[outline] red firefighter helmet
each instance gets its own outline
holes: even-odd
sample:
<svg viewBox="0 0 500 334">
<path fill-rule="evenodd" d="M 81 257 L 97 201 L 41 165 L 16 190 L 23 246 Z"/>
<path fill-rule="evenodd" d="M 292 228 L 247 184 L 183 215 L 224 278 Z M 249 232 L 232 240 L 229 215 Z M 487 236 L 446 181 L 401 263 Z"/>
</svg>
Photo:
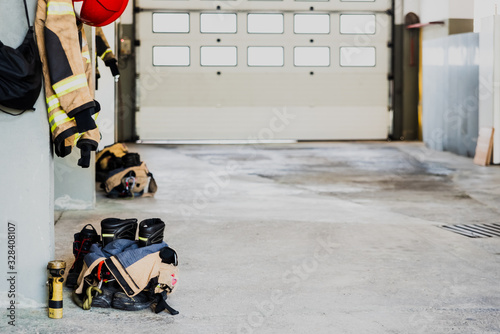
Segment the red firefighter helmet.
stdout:
<svg viewBox="0 0 500 334">
<path fill-rule="evenodd" d="M 75 13 L 78 19 L 84 23 L 93 26 L 101 27 L 110 24 L 120 17 L 128 4 L 128 0 L 72 0 Z"/>
</svg>

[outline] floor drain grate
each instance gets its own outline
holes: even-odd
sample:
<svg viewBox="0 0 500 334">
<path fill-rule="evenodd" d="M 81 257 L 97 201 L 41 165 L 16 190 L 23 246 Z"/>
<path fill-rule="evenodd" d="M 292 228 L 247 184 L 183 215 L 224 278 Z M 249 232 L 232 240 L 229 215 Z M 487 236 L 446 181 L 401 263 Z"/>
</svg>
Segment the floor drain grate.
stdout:
<svg viewBox="0 0 500 334">
<path fill-rule="evenodd" d="M 443 228 L 450 231 L 472 238 L 500 237 L 500 224 L 472 224 L 468 225 L 446 225 L 440 226 Z"/>
</svg>

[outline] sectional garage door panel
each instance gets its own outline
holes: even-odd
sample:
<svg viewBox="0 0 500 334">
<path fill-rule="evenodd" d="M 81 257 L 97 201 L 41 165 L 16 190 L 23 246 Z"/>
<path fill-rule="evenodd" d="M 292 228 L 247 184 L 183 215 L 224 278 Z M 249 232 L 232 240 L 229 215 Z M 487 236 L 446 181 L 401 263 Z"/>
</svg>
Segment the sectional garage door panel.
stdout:
<svg viewBox="0 0 500 334">
<path fill-rule="evenodd" d="M 148 141 L 155 141 L 162 140 L 164 133 L 169 133 L 169 139 L 176 140 L 202 140 L 206 139 L 219 140 L 223 139 L 242 140 L 293 140 L 299 138 L 303 140 L 369 140 L 375 138 L 386 138 L 387 112 L 386 108 L 375 109 L 371 107 L 338 107 L 334 109 L 322 107 L 312 108 L 303 108 L 289 107 L 285 108 L 245 107 L 223 108 L 170 108 L 166 110 L 162 108 L 149 107 L 144 110 L 151 117 L 138 119 L 138 130 L 142 133 L 141 140 Z M 175 122 L 155 122 L 151 120 L 163 117 L 178 120 Z M 352 131 L 358 127 L 363 127 L 367 131 L 357 132 Z M 207 113 L 213 121 L 208 123 Z M 244 122 L 241 122 L 241 115 L 245 115 Z M 314 131 L 309 130 L 314 127 Z"/>
<path fill-rule="evenodd" d="M 295 120 L 279 131 L 273 131 L 272 139 L 324 140 L 331 139 L 385 139 L 388 131 L 388 80 L 390 53 L 387 44 L 390 34 L 390 17 L 383 12 L 388 6 L 388 1 L 359 2 L 265 1 L 138 1 L 143 10 L 136 14 L 136 27 L 140 45 L 137 52 L 138 72 L 138 111 L 136 115 L 137 132 L 141 140 L 180 140 L 225 139 L 246 140 L 259 133 L 266 133 L 270 138 L 269 123 L 275 121 L 276 110 L 285 110 Z M 221 6 L 220 11 L 210 11 L 207 6 Z M 326 8 L 320 12 L 318 5 Z M 272 5 L 274 10 L 266 9 Z"/>
</svg>

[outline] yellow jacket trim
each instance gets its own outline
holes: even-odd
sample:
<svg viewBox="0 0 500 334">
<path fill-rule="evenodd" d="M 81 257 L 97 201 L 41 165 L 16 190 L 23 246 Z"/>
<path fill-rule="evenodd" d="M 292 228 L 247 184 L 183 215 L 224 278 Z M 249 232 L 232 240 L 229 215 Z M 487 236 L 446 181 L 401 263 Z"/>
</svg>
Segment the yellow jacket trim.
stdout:
<svg viewBox="0 0 500 334">
<path fill-rule="evenodd" d="M 53 110 L 58 107 L 60 107 L 60 103 L 56 95 L 54 95 L 46 99 L 47 104 L 49 113 Z"/>
<path fill-rule="evenodd" d="M 104 58 L 108 53 L 112 52 L 112 51 L 109 47 L 100 57 L 101 59 L 105 59 Z"/>
<path fill-rule="evenodd" d="M 52 121 L 60 115 L 61 115 L 65 114 L 65 112 L 61 110 L 57 112 L 56 112 L 50 116 L 49 121 L 51 124 L 52 122 Z"/>
<path fill-rule="evenodd" d="M 56 113 L 49 120 L 51 127 L 51 132 L 53 132 L 56 128 L 62 124 L 67 122 L 71 120 L 63 111 L 60 111 Z"/>
<path fill-rule="evenodd" d="M 69 4 L 64 2 L 54 2 L 52 1 L 47 3 L 47 14 L 50 15 L 70 15 L 75 16 L 74 9 L 72 8 L 74 7 Z"/>
<path fill-rule="evenodd" d="M 91 59 L 90 61 L 90 56 L 89 51 L 86 51 L 82 52 L 82 57 L 86 59 L 86 63 L 90 63 Z"/>
<path fill-rule="evenodd" d="M 76 90 L 80 88 L 88 86 L 87 85 L 87 79 L 84 73 L 76 76 L 65 79 L 53 85 L 53 88 L 56 93 L 59 97 Z"/>
<path fill-rule="evenodd" d="M 46 97 L 46 101 L 48 105 L 55 100 L 57 100 L 57 102 L 59 102 L 56 95 L 53 95 L 51 96 L 47 98 Z"/>
</svg>

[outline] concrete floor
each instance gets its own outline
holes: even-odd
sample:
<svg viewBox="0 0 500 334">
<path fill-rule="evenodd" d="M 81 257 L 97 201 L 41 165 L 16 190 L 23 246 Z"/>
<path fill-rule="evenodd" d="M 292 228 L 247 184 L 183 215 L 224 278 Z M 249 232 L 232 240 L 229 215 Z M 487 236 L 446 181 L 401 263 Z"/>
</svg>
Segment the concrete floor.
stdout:
<svg viewBox="0 0 500 334">
<path fill-rule="evenodd" d="M 89 222 L 97 228 L 105 217 L 138 218 L 161 217 L 167 224 L 165 239 L 180 254 L 180 286 L 169 302 L 181 313 L 174 317 L 165 313 L 156 315 L 149 310 L 130 312 L 107 309 L 81 310 L 71 302 L 69 290 L 65 290 L 64 318 L 60 320 L 47 319 L 45 310 L 22 310 L 18 317 L 17 331 L 30 333 L 371 333 L 500 333 L 500 290 L 498 286 L 500 270 L 500 238 L 469 238 L 438 228 L 444 224 L 473 223 L 499 223 L 500 167 L 476 167 L 470 158 L 429 150 L 419 143 L 362 142 L 358 143 L 308 143 L 291 145 L 241 146 L 130 146 L 131 151 L 139 152 L 155 176 L 160 189 L 154 199 L 110 200 L 99 193 L 95 211 L 58 213 L 56 227 L 56 257 L 71 262 L 72 235 Z"/>
</svg>

